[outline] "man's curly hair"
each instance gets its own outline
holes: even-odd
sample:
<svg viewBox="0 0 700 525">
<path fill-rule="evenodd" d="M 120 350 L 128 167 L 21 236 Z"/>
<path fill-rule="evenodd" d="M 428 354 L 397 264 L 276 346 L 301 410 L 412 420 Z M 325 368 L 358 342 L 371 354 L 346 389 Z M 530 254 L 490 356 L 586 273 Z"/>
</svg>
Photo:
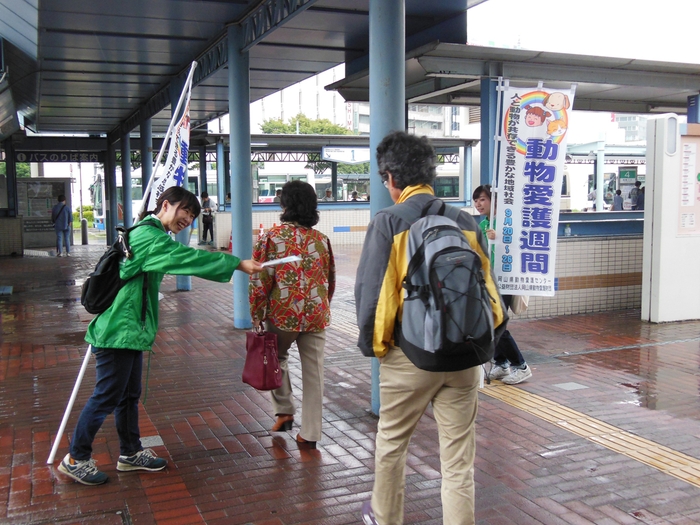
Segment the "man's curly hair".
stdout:
<svg viewBox="0 0 700 525">
<path fill-rule="evenodd" d="M 436 152 L 426 136 L 419 137 L 402 131 L 395 131 L 386 136 L 377 147 L 377 158 L 380 176 L 384 182 L 388 179 L 388 173 L 391 173 L 395 186 L 400 189 L 415 185 L 432 184 L 436 176 Z"/>
</svg>

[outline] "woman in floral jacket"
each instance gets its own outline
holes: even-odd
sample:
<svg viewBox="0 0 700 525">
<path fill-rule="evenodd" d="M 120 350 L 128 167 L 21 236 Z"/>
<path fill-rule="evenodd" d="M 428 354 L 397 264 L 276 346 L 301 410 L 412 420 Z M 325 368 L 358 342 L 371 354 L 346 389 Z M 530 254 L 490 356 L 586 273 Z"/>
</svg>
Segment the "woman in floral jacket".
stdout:
<svg viewBox="0 0 700 525">
<path fill-rule="evenodd" d="M 301 256 L 301 261 L 266 267 L 264 271 L 251 276 L 250 291 L 251 316 L 256 327 L 264 320 L 266 330 L 277 334 L 280 366 L 282 373 L 282 387 L 272 391 L 272 401 L 277 419 L 271 431 L 291 430 L 296 409 L 293 399 L 288 367 L 288 353 L 292 343 L 296 341 L 301 361 L 303 394 L 301 428 L 296 437 L 298 443 L 314 449 L 321 436 L 323 385 L 323 365 L 326 327 L 330 324 L 330 303 L 335 287 L 335 265 L 329 238 L 312 228 L 319 222 L 316 193 L 312 186 L 302 181 L 293 181 L 284 185 L 281 196 L 282 224 L 269 230 L 257 241 L 252 259 L 261 262 L 292 256 Z"/>
</svg>

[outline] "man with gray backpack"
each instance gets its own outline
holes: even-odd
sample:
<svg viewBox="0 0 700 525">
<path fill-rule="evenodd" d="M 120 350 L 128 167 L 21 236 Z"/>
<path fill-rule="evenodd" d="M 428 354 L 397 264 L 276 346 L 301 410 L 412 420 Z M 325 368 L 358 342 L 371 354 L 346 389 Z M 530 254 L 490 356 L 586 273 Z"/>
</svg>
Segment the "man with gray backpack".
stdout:
<svg viewBox="0 0 700 525">
<path fill-rule="evenodd" d="M 360 332 L 358 345 L 364 355 L 380 359 L 380 416 L 377 430 L 375 460 L 375 480 L 371 501 L 364 504 L 361 515 L 365 524 L 393 525 L 403 523 L 405 464 L 410 437 L 427 406 L 432 403 L 440 437 L 440 453 L 443 474 L 442 487 L 443 523 L 450 525 L 470 525 L 474 523 L 474 489 L 473 472 L 479 367 L 493 357 L 494 343 L 505 328 L 507 318 L 505 308 L 494 281 L 485 239 L 471 215 L 445 204 L 434 196 L 432 185 L 435 178 L 435 152 L 428 139 L 401 132 L 392 132 L 376 147 L 379 172 L 395 205 L 377 213 L 369 225 L 356 278 L 355 292 L 357 316 Z"/>
</svg>

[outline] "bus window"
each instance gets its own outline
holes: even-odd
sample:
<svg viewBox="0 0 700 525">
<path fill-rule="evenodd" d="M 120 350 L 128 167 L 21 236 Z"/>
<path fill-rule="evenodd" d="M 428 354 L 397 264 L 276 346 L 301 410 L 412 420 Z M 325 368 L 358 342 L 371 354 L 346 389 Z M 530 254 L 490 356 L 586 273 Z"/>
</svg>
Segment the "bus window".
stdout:
<svg viewBox="0 0 700 525">
<path fill-rule="evenodd" d="M 273 203 L 277 190 L 281 189 L 288 181 L 297 180 L 306 181 L 307 177 L 306 175 L 274 175 L 260 176 L 258 180 L 258 203 Z"/>
<path fill-rule="evenodd" d="M 459 198 L 459 177 L 455 176 L 447 176 L 443 177 L 439 176 L 434 180 L 434 189 L 436 197 L 445 198 Z"/>
</svg>

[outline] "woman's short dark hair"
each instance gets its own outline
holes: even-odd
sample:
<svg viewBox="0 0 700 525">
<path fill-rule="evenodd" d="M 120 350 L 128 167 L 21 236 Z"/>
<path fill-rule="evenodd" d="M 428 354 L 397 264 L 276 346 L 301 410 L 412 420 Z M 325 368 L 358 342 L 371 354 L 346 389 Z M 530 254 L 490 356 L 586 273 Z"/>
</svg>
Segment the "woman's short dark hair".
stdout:
<svg viewBox="0 0 700 525">
<path fill-rule="evenodd" d="M 163 202 L 167 200 L 171 205 L 175 205 L 179 209 L 189 210 L 195 217 L 200 215 L 201 210 L 201 206 L 195 195 L 182 187 L 177 186 L 173 186 L 166 189 L 159 197 L 156 204 L 156 208 L 153 212 L 153 214 L 157 214 L 161 211 Z"/>
<path fill-rule="evenodd" d="M 282 188 L 282 192 L 280 198 L 280 204 L 284 211 L 280 216 L 280 220 L 284 222 L 292 222 L 309 228 L 315 226 L 319 221 L 319 213 L 317 210 L 317 196 L 313 187 L 309 184 L 303 181 L 295 180 L 286 183 Z"/>
<path fill-rule="evenodd" d="M 209 197 L 208 192 L 204 191 L 201 194 L 201 198 L 203 199 L 207 199 Z"/>
<path fill-rule="evenodd" d="M 476 188 L 473 192 L 472 198 L 473 200 L 477 200 L 482 194 L 486 194 L 490 200 L 492 197 L 492 189 L 491 185 L 487 184 L 485 185 L 481 185 Z"/>
<path fill-rule="evenodd" d="M 388 179 L 388 174 L 391 173 L 395 186 L 400 189 L 415 185 L 426 184 L 432 184 L 436 176 L 436 152 L 426 136 L 419 137 L 402 131 L 395 131 L 386 136 L 377 147 L 376 152 L 380 176 L 384 182 Z"/>
</svg>

